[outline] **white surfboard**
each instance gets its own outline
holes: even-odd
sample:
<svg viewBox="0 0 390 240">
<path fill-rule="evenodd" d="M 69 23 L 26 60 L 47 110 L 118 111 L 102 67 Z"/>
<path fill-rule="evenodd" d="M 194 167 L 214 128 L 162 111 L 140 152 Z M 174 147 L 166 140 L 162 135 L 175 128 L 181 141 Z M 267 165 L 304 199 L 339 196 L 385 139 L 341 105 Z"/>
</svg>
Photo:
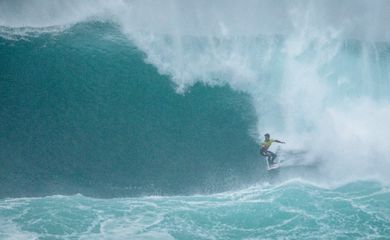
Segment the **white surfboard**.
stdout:
<svg viewBox="0 0 390 240">
<path fill-rule="evenodd" d="M 269 170 L 276 169 L 280 167 L 280 163 L 282 162 L 277 162 L 271 165 L 270 165 L 268 160 L 266 156 L 265 159 L 267 166 L 267 170 Z"/>
<path fill-rule="evenodd" d="M 267 170 L 279 169 L 278 168 L 280 167 L 280 163 L 275 163 L 271 165 L 268 165 Z"/>
</svg>

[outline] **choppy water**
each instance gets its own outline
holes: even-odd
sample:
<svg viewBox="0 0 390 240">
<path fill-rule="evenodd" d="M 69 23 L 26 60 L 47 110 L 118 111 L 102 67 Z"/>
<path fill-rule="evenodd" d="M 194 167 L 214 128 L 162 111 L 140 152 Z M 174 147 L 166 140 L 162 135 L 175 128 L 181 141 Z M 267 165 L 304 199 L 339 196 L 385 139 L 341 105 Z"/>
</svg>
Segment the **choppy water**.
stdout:
<svg viewBox="0 0 390 240">
<path fill-rule="evenodd" d="M 292 180 L 281 185 L 273 186 L 253 186 L 243 190 L 212 195 L 201 195 L 187 196 L 98 199 L 85 197 L 81 195 L 67 196 L 54 196 L 38 198 L 3 199 L 0 203 L 1 228 L 0 235 L 1 239 L 303 239 L 387 239 L 390 234 L 390 189 L 373 182 L 357 182 L 334 188 L 323 188 L 296 180 Z"/>
</svg>

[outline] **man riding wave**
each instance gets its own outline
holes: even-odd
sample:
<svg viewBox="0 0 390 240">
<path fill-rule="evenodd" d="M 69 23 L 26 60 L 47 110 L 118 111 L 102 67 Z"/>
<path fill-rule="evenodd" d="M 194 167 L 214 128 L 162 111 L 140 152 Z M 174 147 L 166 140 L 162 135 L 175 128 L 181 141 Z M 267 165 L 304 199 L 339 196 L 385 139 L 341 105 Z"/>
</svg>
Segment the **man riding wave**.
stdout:
<svg viewBox="0 0 390 240">
<path fill-rule="evenodd" d="M 261 145 L 261 147 L 260 151 L 261 155 L 267 157 L 267 162 L 268 160 L 269 165 L 273 165 L 274 164 L 274 160 L 277 156 L 276 154 L 268 150 L 270 146 L 271 146 L 273 142 L 284 144 L 285 144 L 285 142 L 278 140 L 274 139 L 270 139 L 270 135 L 271 134 L 267 133 L 263 136 L 265 136 L 265 140 L 264 141 Z"/>
</svg>

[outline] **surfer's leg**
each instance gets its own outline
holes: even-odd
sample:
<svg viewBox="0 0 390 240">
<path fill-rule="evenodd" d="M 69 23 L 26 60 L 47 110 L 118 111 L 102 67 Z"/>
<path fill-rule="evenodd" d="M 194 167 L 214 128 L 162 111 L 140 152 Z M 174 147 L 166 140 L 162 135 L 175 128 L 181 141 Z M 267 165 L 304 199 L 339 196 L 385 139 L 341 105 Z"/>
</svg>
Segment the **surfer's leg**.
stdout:
<svg viewBox="0 0 390 240">
<path fill-rule="evenodd" d="M 267 160 L 270 166 L 273 164 L 272 157 L 273 156 L 269 155 L 267 156 Z"/>
<path fill-rule="evenodd" d="M 269 151 L 263 151 L 262 150 L 261 155 L 265 157 L 268 163 L 268 165 L 271 165 L 272 164 L 271 159 L 271 154 L 270 156 Z"/>
<path fill-rule="evenodd" d="M 265 157 L 266 161 L 267 161 L 269 166 L 273 165 L 272 164 L 272 157 L 269 152 L 270 151 L 261 151 L 261 153 L 260 151 L 261 155 Z"/>
<path fill-rule="evenodd" d="M 267 160 L 269 165 L 272 165 L 272 157 L 269 152 L 270 151 L 266 151 L 265 154 Z"/>
<path fill-rule="evenodd" d="M 270 153 L 271 160 L 271 164 L 274 164 L 274 159 L 278 156 L 274 153 L 272 152 L 268 152 Z"/>
</svg>

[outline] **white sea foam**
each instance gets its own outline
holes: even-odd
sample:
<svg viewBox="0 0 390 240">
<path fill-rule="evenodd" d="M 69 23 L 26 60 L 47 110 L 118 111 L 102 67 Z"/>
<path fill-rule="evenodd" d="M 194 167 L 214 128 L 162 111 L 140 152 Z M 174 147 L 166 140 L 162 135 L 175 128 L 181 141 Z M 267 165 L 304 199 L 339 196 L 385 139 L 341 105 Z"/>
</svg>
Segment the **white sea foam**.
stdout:
<svg viewBox="0 0 390 240">
<path fill-rule="evenodd" d="M 36 239 L 40 238 L 77 239 L 179 239 L 183 238 L 232 239 L 240 238 L 249 239 L 254 236 L 261 239 L 278 237 L 289 238 L 313 237 L 320 233 L 326 239 L 348 235 L 347 239 L 354 239 L 353 234 L 357 234 L 363 238 L 384 237 L 388 231 L 389 208 L 385 203 L 390 191 L 376 182 L 356 182 L 335 188 L 323 188 L 304 180 L 295 179 L 276 185 L 259 185 L 240 190 L 210 195 L 101 199 L 90 198 L 79 195 L 71 196 L 55 196 L 39 198 L 28 198 L 0 200 L 0 206 L 7 208 L 0 208 L 1 237 L 7 239 Z M 31 220 L 36 221 L 32 225 Z"/>
</svg>

